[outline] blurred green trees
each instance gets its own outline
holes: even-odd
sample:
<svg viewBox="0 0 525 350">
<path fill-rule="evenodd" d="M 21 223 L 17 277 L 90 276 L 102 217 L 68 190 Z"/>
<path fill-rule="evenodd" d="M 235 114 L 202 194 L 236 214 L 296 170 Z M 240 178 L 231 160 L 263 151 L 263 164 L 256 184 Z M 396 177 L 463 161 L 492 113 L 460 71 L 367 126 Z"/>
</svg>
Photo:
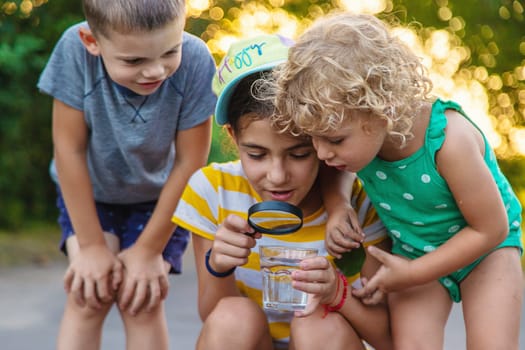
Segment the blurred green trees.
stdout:
<svg viewBox="0 0 525 350">
<path fill-rule="evenodd" d="M 51 98 L 37 92 L 36 81 L 63 29 L 83 19 L 80 1 L 56 0 L 0 0 L 0 228 L 14 230 L 29 222 L 55 220 L 54 189 L 48 175 L 48 165 L 52 155 L 51 130 Z M 460 73 L 478 81 L 484 86 L 489 97 L 489 111 L 496 121 L 494 126 L 503 139 L 501 156 L 502 169 L 508 176 L 524 203 L 525 183 L 524 179 L 525 163 L 522 158 L 517 157 L 511 139 L 512 133 L 525 126 L 525 30 L 523 2 L 512 0 L 384 0 L 380 17 L 393 16 L 405 23 L 416 21 L 424 27 L 420 35 L 428 35 L 435 29 L 446 30 L 462 48 L 465 56 Z M 309 21 L 345 3 L 362 4 L 366 2 L 335 0 L 275 0 L 265 1 L 209 0 L 208 5 L 200 9 L 192 5 L 203 1 L 187 1 L 189 10 L 186 29 L 211 43 L 216 32 L 236 33 L 244 31 L 238 19 L 241 12 L 251 6 L 259 6 L 280 11 L 307 25 Z M 214 137 L 210 159 L 219 161 L 231 158 L 230 148 L 225 147 L 222 131 L 214 125 Z M 220 56 L 212 49 L 217 60 Z"/>
<path fill-rule="evenodd" d="M 45 6 L 40 6 L 43 2 L 26 2 L 0 1 L 0 179 L 0 228 L 17 228 L 28 222 L 54 220 L 56 213 L 54 202 L 54 190 L 47 173 L 48 164 L 52 154 L 51 133 L 51 100 L 37 91 L 36 84 L 39 74 L 46 62 L 55 42 L 66 27 L 82 18 L 80 3 L 76 1 L 54 0 Z"/>
</svg>

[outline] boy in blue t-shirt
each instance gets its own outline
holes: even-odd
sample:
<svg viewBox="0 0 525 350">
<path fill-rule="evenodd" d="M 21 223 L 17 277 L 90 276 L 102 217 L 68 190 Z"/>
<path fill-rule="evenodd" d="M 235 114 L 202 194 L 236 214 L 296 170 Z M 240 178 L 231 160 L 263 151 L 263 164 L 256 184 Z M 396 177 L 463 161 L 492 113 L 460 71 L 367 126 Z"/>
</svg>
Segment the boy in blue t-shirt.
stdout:
<svg viewBox="0 0 525 350">
<path fill-rule="evenodd" d="M 163 302 L 168 290 L 168 271 L 180 273 L 182 256 L 188 240 L 187 230 L 175 229 L 170 219 L 190 175 L 207 162 L 211 137 L 211 115 L 217 100 L 210 87 L 216 64 L 201 39 L 184 32 L 185 6 L 182 0 L 121 0 L 107 1 L 83 0 L 86 21 L 67 29 L 57 44 L 38 82 L 38 89 L 53 97 L 53 126 L 54 158 L 49 169 L 57 187 L 57 202 L 62 233 L 61 247 L 71 260 L 63 281 L 68 295 L 58 339 L 58 349 L 96 349 L 100 347 L 103 322 L 114 302 L 118 302 L 126 330 L 128 349 L 168 349 L 168 338 Z"/>
</svg>

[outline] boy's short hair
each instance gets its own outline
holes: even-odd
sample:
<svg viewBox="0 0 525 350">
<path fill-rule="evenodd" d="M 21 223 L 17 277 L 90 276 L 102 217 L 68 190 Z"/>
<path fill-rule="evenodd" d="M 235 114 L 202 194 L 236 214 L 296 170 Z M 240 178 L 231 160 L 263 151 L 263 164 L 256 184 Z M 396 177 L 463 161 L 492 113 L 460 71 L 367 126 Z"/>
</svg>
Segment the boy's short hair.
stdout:
<svg viewBox="0 0 525 350">
<path fill-rule="evenodd" d="M 212 87 L 218 98 L 215 111 L 215 120 L 218 125 L 223 125 L 231 122 L 233 117 L 236 120 L 240 115 L 249 112 L 243 105 L 253 99 L 251 92 L 253 84 L 258 77 L 262 77 L 261 72 L 269 71 L 287 59 L 289 47 L 294 44 L 292 40 L 279 35 L 260 35 L 248 39 L 240 40 L 232 44 L 230 48 L 222 60 L 218 67 L 212 83 Z M 259 101 L 258 104 L 263 104 L 263 101 Z M 248 75 L 250 79 L 244 80 Z M 235 114 L 230 117 L 229 113 Z M 246 91 L 236 91 L 241 89 Z M 242 85 L 238 84 L 243 81 Z"/>
<path fill-rule="evenodd" d="M 146 32 L 160 28 L 178 18 L 185 19 L 185 0 L 82 0 L 84 14 L 92 32 L 96 35 L 100 35 L 108 37 L 110 30 L 121 33 Z"/>
</svg>

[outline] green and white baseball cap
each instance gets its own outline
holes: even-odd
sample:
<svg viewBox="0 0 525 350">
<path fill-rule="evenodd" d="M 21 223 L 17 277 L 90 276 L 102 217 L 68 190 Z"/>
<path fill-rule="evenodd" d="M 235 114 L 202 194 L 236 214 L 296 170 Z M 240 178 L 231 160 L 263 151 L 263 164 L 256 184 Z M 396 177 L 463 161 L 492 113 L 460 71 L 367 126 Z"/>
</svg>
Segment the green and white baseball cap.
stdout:
<svg viewBox="0 0 525 350">
<path fill-rule="evenodd" d="M 279 35 L 260 35 L 247 39 L 239 40 L 232 45 L 220 63 L 212 82 L 212 89 L 218 97 L 215 112 L 215 120 L 218 125 L 223 125 L 228 122 L 227 113 L 231 97 L 238 83 L 245 77 L 251 74 L 271 69 L 287 60 L 289 47 L 294 44 L 293 40 Z"/>
</svg>

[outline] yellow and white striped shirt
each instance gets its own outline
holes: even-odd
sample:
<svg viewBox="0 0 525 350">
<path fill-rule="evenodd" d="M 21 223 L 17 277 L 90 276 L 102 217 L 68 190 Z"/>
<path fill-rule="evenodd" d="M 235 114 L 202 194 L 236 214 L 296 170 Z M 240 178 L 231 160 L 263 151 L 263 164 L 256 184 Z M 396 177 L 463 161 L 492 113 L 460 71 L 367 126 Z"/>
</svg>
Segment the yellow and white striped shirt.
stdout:
<svg viewBox="0 0 525 350">
<path fill-rule="evenodd" d="M 173 222 L 207 239 L 213 240 L 218 227 L 229 214 L 235 214 L 246 219 L 248 210 L 250 206 L 262 200 L 251 186 L 243 171 L 240 161 L 231 162 L 223 163 L 213 163 L 197 171 L 190 179 L 184 191 L 173 217 Z M 235 271 L 236 284 L 242 293 L 262 306 L 262 278 L 259 262 L 259 245 L 275 245 L 317 248 L 320 256 L 326 256 L 332 261 L 324 246 L 325 226 L 327 219 L 327 214 L 323 206 L 314 213 L 304 218 L 303 227 L 298 231 L 292 234 L 282 235 L 264 235 L 253 249 L 247 264 L 239 267 Z M 353 186 L 351 199 L 366 237 L 365 246 L 378 243 L 386 238 L 386 231 L 360 184 L 356 181 Z M 265 309 L 273 339 L 278 343 L 287 343 L 289 338 L 289 325 L 294 313 L 273 312 Z M 355 280 L 359 276 L 352 276 L 348 282 Z"/>
</svg>

